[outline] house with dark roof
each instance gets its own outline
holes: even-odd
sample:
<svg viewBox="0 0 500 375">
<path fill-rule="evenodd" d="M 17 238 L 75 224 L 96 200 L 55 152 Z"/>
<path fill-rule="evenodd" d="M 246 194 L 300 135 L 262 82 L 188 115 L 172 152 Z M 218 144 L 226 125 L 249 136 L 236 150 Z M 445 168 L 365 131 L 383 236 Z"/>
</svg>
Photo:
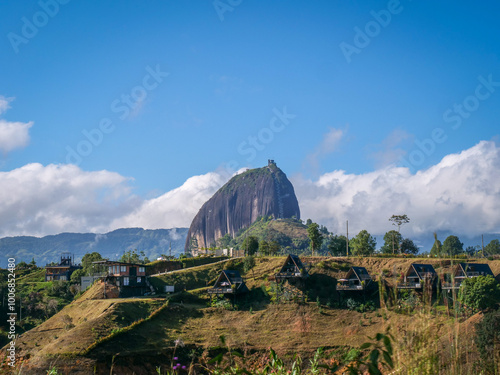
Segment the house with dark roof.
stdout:
<svg viewBox="0 0 500 375">
<path fill-rule="evenodd" d="M 112 285 L 118 287 L 119 291 L 119 297 L 124 297 L 141 296 L 147 293 L 154 293 L 155 290 L 148 281 L 147 270 L 149 266 L 143 264 L 123 262 L 118 261 L 100 260 L 92 263 L 106 266 L 108 267 L 108 271 L 104 277 L 104 281 L 105 285 Z"/>
<path fill-rule="evenodd" d="M 437 274 L 432 265 L 428 264 L 422 264 L 412 263 L 408 269 L 403 276 L 403 281 L 396 284 L 398 289 L 421 289 L 425 285 L 435 285 L 437 278 Z"/>
<path fill-rule="evenodd" d="M 307 271 L 300 259 L 298 255 L 289 254 L 285 260 L 285 261 L 279 272 L 275 274 L 276 281 L 282 280 L 299 279 L 306 278 L 309 276 Z"/>
<path fill-rule="evenodd" d="M 234 270 L 223 270 L 217 279 L 213 287 L 208 289 L 207 293 L 211 295 L 235 295 L 245 293 L 249 291 L 243 279 L 238 271 Z"/>
<path fill-rule="evenodd" d="M 365 267 L 360 267 L 353 266 L 349 270 L 344 277 L 338 280 L 336 289 L 344 291 L 361 291 L 365 290 L 370 287 L 373 280 L 369 274 Z"/>
<path fill-rule="evenodd" d="M 73 263 L 73 259 L 70 253 L 62 253 L 59 264 L 55 265 L 46 265 L 45 270 L 46 270 L 45 281 L 69 281 L 72 274 L 75 271 L 82 268 L 80 265 L 76 265 Z"/>
<path fill-rule="evenodd" d="M 490 275 L 494 277 L 494 275 L 491 269 L 488 264 L 478 263 L 460 263 L 456 265 L 456 266 L 452 274 L 448 275 L 447 280 L 442 283 L 442 289 L 450 290 L 453 289 L 459 289 L 462 282 L 467 278 L 471 278 L 479 276 L 485 276 Z"/>
</svg>

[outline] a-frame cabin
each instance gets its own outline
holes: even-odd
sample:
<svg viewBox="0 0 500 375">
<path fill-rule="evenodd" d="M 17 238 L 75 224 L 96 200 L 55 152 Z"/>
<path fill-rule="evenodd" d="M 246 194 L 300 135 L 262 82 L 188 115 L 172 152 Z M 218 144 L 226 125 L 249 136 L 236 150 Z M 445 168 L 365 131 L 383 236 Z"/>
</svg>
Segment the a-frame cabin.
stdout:
<svg viewBox="0 0 500 375">
<path fill-rule="evenodd" d="M 461 263 L 457 264 L 449 282 L 442 282 L 442 289 L 450 290 L 451 289 L 459 289 L 461 284 L 466 278 L 470 278 L 480 276 L 485 276 L 490 275 L 494 277 L 494 275 L 491 269 L 488 264 L 478 263 Z"/>
<path fill-rule="evenodd" d="M 346 274 L 344 278 L 338 280 L 336 289 L 346 291 L 361 291 L 365 290 L 371 286 L 372 278 L 369 274 L 365 267 L 360 267 L 352 266 Z"/>
<path fill-rule="evenodd" d="M 437 274 L 432 265 L 428 264 L 422 264 L 412 263 L 404 275 L 404 278 L 402 282 L 397 283 L 397 289 L 421 289 L 425 285 L 435 285 L 437 278 Z"/>
<path fill-rule="evenodd" d="M 300 279 L 306 278 L 309 276 L 306 269 L 297 255 L 289 254 L 279 272 L 275 274 L 275 278 L 279 281 L 281 280 Z"/>
<path fill-rule="evenodd" d="M 245 293 L 249 291 L 239 272 L 234 270 L 223 270 L 216 281 L 213 287 L 207 290 L 207 293 L 211 295 L 215 294 L 216 295 L 235 295 Z"/>
</svg>

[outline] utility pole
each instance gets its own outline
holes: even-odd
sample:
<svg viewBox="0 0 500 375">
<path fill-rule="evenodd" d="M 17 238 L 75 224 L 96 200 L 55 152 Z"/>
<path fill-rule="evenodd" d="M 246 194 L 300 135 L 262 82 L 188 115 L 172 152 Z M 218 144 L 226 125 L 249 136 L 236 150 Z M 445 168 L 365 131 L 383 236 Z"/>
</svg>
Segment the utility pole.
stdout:
<svg viewBox="0 0 500 375">
<path fill-rule="evenodd" d="M 392 233 L 392 244 L 393 256 L 395 252 L 394 245 L 394 233 Z"/>
<path fill-rule="evenodd" d="M 171 242 L 170 240 L 169 253 L 169 260 L 171 260 L 171 253 L 172 247 L 171 246 Z"/>
<path fill-rule="evenodd" d="M 346 254 L 348 258 L 349 255 L 349 244 L 348 227 L 348 220 L 346 220 Z"/>
<path fill-rule="evenodd" d="M 482 255 L 484 258 L 484 236 L 482 233 Z"/>
</svg>

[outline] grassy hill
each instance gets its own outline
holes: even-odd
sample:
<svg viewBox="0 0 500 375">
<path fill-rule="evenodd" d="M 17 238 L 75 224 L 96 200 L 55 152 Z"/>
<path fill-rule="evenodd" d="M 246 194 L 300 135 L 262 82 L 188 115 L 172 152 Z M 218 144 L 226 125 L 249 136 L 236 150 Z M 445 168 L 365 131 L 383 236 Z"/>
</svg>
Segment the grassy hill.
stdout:
<svg viewBox="0 0 500 375">
<path fill-rule="evenodd" d="M 164 298 L 124 299 L 99 300 L 102 286 L 96 284 L 82 296 L 41 325 L 23 334 L 18 341 L 18 352 L 21 357 L 23 373 L 46 374 L 46 370 L 54 366 L 64 373 L 80 374 L 96 373 L 143 374 L 154 374 L 157 366 L 164 370 L 169 368 L 174 353 L 182 364 L 201 363 L 221 352 L 220 335 L 224 336 L 228 345 L 245 353 L 248 361 L 254 364 L 265 363 L 269 346 L 290 362 L 296 352 L 306 359 L 311 358 L 318 347 L 325 347 L 329 362 L 344 361 L 348 353 L 355 354 L 362 343 L 389 327 L 394 337 L 394 360 L 401 369 L 413 369 L 421 365 L 440 369 L 449 374 L 474 374 L 473 364 L 479 359 L 474 342 L 474 324 L 482 319 L 480 314 L 467 319 L 462 317 L 456 318 L 442 306 L 423 305 L 410 313 L 398 312 L 397 306 L 393 308 L 380 307 L 376 293 L 368 293 L 357 297 L 347 294 L 341 297 L 335 290 L 335 280 L 353 265 L 363 266 L 373 275 L 385 274 L 389 285 L 395 283 L 397 276 L 412 263 L 424 260 L 384 258 L 341 258 L 307 257 L 302 259 L 311 275 L 303 287 L 305 302 L 273 303 L 275 297 L 273 275 L 284 261 L 283 257 L 266 258 L 256 258 L 255 266 L 246 270 L 244 259 L 233 259 L 223 263 L 211 264 L 163 275 L 152 280 L 155 286 L 172 285 L 186 290 L 174 294 L 165 305 Z M 211 286 L 222 269 L 238 269 L 243 273 L 251 292 L 236 301 L 235 307 L 221 301 L 211 301 L 205 293 L 207 287 Z M 453 265 L 451 260 L 425 259 L 426 263 L 433 264 L 438 273 L 451 271 Z M 361 304 L 373 301 L 373 307 L 359 310 L 348 310 L 343 303 L 349 297 Z M 495 274 L 500 273 L 500 261 L 487 261 Z M 422 370 L 413 373 L 426 373 Z"/>
<path fill-rule="evenodd" d="M 301 253 L 307 249 L 309 245 L 309 240 L 307 234 L 307 227 L 302 222 L 292 219 L 285 219 L 269 220 L 266 218 L 262 218 L 254 222 L 250 227 L 249 227 L 240 231 L 237 236 L 233 239 L 232 244 L 237 246 L 241 245 L 246 237 L 250 236 L 254 236 L 261 240 L 278 242 L 285 253 L 293 252 L 296 253 Z"/>
</svg>

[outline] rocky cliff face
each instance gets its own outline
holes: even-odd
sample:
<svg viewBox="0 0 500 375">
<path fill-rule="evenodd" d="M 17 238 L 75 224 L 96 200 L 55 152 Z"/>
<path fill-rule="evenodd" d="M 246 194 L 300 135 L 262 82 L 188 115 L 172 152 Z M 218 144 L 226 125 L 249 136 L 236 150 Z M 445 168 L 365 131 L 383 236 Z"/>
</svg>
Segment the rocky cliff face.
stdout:
<svg viewBox="0 0 500 375">
<path fill-rule="evenodd" d="M 216 243 L 218 239 L 229 233 L 232 238 L 241 228 L 250 226 L 260 216 L 272 216 L 276 218 L 290 218 L 294 216 L 300 219 L 300 212 L 297 199 L 292 185 L 285 175 L 276 165 L 273 161 L 269 161 L 268 166 L 262 168 L 249 170 L 234 177 L 216 192 L 214 196 L 203 205 L 191 224 L 186 241 L 185 248 L 187 252 L 191 248 L 206 248 Z"/>
</svg>

